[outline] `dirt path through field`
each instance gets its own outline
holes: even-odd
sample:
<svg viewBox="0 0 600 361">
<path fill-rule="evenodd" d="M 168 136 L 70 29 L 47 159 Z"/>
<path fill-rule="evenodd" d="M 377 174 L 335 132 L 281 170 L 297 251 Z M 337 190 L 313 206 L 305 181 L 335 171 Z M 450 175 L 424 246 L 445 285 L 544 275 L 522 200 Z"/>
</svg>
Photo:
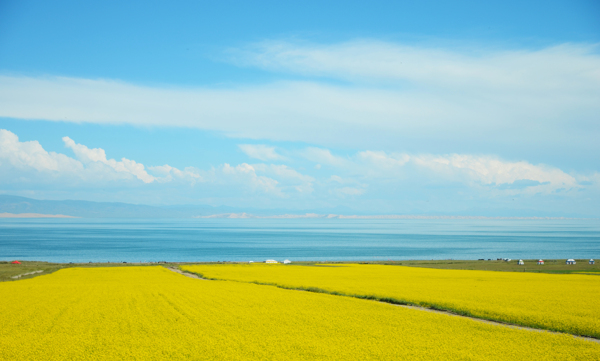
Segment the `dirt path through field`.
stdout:
<svg viewBox="0 0 600 361">
<path fill-rule="evenodd" d="M 449 316 L 467 318 L 479 322 L 507 327 L 509 328 L 525 330 L 537 332 L 547 332 L 557 334 L 563 334 L 570 335 L 572 334 L 561 332 L 557 332 L 548 330 L 532 328 L 523 326 L 505 323 L 478 318 L 456 314 L 455 313 L 416 306 L 406 305 L 395 305 L 395 306 L 418 310 L 448 315 Z M 575 338 L 600 343 L 600 339 L 591 338 L 591 337 L 572 335 Z M 377 302 L 386 303 L 386 302 L 377 301 Z"/>
<path fill-rule="evenodd" d="M 589 337 L 572 335 L 567 333 L 553 331 L 533 328 L 517 325 L 483 319 L 479 318 L 456 314 L 451 312 L 423 307 L 418 306 L 397 304 L 375 300 L 370 300 L 386 304 L 391 304 L 397 307 L 401 307 L 416 310 L 441 314 L 448 315 L 448 316 L 466 318 L 475 321 L 499 326 L 536 332 L 547 332 L 557 334 L 571 335 L 575 338 L 589 341 L 597 343 L 600 343 L 600 339 L 597 339 Z M 191 278 L 203 280 L 210 280 L 208 279 L 202 278 L 195 274 L 182 271 L 178 268 L 174 267 L 167 267 L 169 270 Z M 272 286 L 289 290 L 312 292 L 304 289 L 297 289 L 282 287 L 275 285 L 262 285 L 265 286 Z M 349 297 L 354 297 L 352 296 L 338 295 L 336 296 Z M 237 282 L 248 283 L 241 281 L 233 281 Z"/>
<path fill-rule="evenodd" d="M 33 275 L 35 274 L 45 272 L 42 270 L 36 270 L 38 271 L 34 271 L 17 275 L 10 277 L 13 279 L 18 279 L 24 276 Z"/>
<path fill-rule="evenodd" d="M 207 279 L 203 278 L 202 278 L 195 274 L 182 271 L 182 270 L 176 267 L 166 267 L 167 269 L 185 276 L 188 277 L 196 279 L 205 280 Z"/>
</svg>

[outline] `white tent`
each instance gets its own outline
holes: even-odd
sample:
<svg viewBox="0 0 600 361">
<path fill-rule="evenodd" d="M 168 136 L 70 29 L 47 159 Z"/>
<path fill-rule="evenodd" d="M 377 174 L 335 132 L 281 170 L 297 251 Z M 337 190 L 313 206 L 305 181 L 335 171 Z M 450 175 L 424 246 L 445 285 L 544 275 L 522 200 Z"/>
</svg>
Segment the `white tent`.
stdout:
<svg viewBox="0 0 600 361">
<path fill-rule="evenodd" d="M 520 259 L 519 258 L 518 265 L 524 265 L 524 263 L 522 259 Z"/>
<path fill-rule="evenodd" d="M 537 263 L 539 264 L 537 265 L 543 265 L 544 264 L 544 260 L 540 259 L 539 259 Z"/>
<path fill-rule="evenodd" d="M 590 259 L 589 262 L 590 265 L 596 264 L 595 263 L 594 259 Z"/>
<path fill-rule="evenodd" d="M 287 259 L 283 261 L 284 264 L 288 264 L 293 263 L 289 260 Z"/>
<path fill-rule="evenodd" d="M 576 261 L 573 259 L 568 259 L 566 262 L 567 265 L 572 265 L 576 264 Z"/>
<path fill-rule="evenodd" d="M 266 260 L 265 263 L 270 264 L 275 264 L 279 263 L 275 260 L 269 259 L 270 260 Z"/>
</svg>

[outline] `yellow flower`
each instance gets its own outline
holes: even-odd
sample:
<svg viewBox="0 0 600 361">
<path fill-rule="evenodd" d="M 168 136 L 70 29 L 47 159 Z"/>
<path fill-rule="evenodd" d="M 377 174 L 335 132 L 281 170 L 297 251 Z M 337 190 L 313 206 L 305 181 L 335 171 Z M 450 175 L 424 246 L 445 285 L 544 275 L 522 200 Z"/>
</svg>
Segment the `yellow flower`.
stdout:
<svg viewBox="0 0 600 361">
<path fill-rule="evenodd" d="M 109 267 L 103 268 L 72 268 L 26 280 L 0 283 L 0 360 L 156 360 L 345 359 L 475 360 L 538 359 L 599 359 L 600 344 L 563 335 L 514 329 L 452 316 L 402 308 L 397 306 L 353 298 L 281 289 L 275 287 L 228 281 L 207 281 L 188 278 L 161 267 Z M 248 269 L 233 268 L 239 273 Z"/>
<path fill-rule="evenodd" d="M 446 270 L 386 265 L 340 265 L 333 266 L 253 265 L 235 264 L 231 265 L 198 265 L 182 267 L 210 278 L 274 284 L 292 288 L 318 288 L 331 292 L 371 297 L 450 310 L 462 314 L 538 328 L 548 329 L 600 338 L 600 276 L 567 274 L 563 275 L 462 270 Z"/>
</svg>

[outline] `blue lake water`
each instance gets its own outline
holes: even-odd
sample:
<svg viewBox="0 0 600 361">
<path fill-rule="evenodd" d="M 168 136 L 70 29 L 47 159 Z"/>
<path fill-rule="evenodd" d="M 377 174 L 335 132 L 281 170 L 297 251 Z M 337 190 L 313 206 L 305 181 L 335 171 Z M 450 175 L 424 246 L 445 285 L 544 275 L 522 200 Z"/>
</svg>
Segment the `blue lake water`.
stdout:
<svg viewBox="0 0 600 361">
<path fill-rule="evenodd" d="M 0 219 L 0 260 L 40 260 L 58 262 L 86 262 L 195 261 L 199 262 L 218 261 L 262 261 L 269 258 L 278 259 L 328 261 L 339 260 L 353 261 L 370 260 L 514 258 L 600 258 L 600 220 L 359 220 L 337 219 L 163 219 L 159 220 L 71 219 Z"/>
</svg>

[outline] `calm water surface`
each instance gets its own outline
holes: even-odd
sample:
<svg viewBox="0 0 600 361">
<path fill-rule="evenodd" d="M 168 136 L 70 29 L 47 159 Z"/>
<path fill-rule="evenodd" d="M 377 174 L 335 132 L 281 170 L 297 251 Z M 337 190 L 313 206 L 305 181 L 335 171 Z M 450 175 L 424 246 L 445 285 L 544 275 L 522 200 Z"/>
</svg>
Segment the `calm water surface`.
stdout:
<svg viewBox="0 0 600 361">
<path fill-rule="evenodd" d="M 348 260 L 458 259 L 501 258 L 600 258 L 600 221 L 596 220 L 358 220 L 318 219 L 314 220 L 232 219 L 92 220 L 86 219 L 0 219 L 0 260 L 40 260 L 56 262 L 72 262 L 209 261 L 261 261 L 268 258 L 298 260 Z"/>
</svg>

